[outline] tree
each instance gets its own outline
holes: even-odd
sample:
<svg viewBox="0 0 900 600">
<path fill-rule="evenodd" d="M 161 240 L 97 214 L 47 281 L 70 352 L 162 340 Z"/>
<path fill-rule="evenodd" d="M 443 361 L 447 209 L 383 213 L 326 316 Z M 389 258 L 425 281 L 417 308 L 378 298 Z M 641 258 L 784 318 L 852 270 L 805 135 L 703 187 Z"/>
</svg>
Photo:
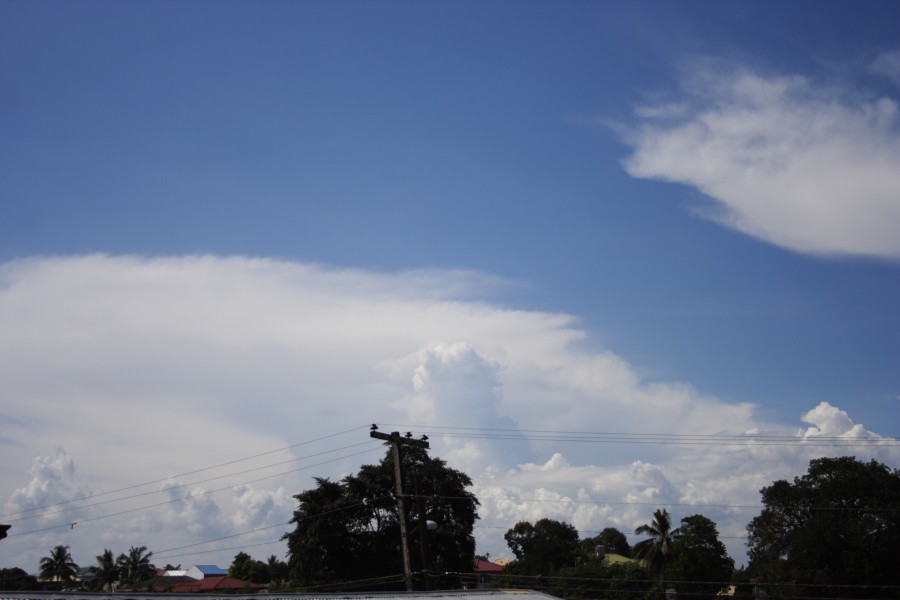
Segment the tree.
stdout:
<svg viewBox="0 0 900 600">
<path fill-rule="evenodd" d="M 296 528 L 283 537 L 288 543 L 288 564 L 292 581 L 295 585 L 310 586 L 339 583 L 341 589 L 402 589 L 404 572 L 395 491 L 393 455 L 389 450 L 384 459 L 376 465 L 363 465 L 357 475 L 350 475 L 337 482 L 324 478 L 315 478 L 316 487 L 296 495 L 299 505 L 291 521 Z M 472 533 L 477 514 L 478 501 L 468 489 L 473 483 L 466 474 L 448 467 L 443 460 L 429 457 L 423 448 L 406 446 L 401 454 L 404 493 L 412 500 L 405 503 L 408 513 L 410 551 L 413 571 L 466 572 L 471 570 L 475 546 Z M 374 582 L 356 585 L 348 582 L 389 577 L 390 584 Z M 421 527 L 426 519 L 438 523 L 437 529 L 431 532 Z M 427 536 L 424 547 L 420 542 Z"/>
<path fill-rule="evenodd" d="M 281 560 L 275 555 L 270 555 L 266 564 L 268 571 L 270 581 L 274 584 L 281 584 L 285 582 L 289 579 L 289 568 L 286 562 Z"/>
<path fill-rule="evenodd" d="M 614 553 L 626 557 L 631 556 L 631 548 L 625 535 L 617 529 L 612 527 L 607 527 L 602 530 L 600 534 L 594 537 L 582 540 L 581 544 L 584 550 L 590 553 L 595 553 L 599 546 L 605 554 Z"/>
<path fill-rule="evenodd" d="M 120 575 L 118 566 L 111 550 L 105 549 L 101 555 L 96 556 L 97 565 L 90 567 L 90 572 L 94 576 L 93 587 L 99 591 L 112 591 L 113 584 L 118 581 Z"/>
<path fill-rule="evenodd" d="M 269 583 L 270 579 L 269 571 L 267 565 L 261 561 L 253 559 L 250 555 L 244 552 L 238 552 L 228 570 L 229 575 L 237 579 L 254 583 Z"/>
<path fill-rule="evenodd" d="M 680 595 L 688 595 L 693 600 L 712 600 L 729 586 L 734 569 L 734 562 L 728 555 L 725 546 L 719 539 L 716 524 L 705 516 L 697 514 L 683 518 L 673 545 L 667 573 L 668 577 L 673 581 Z"/>
<path fill-rule="evenodd" d="M 77 573 L 78 565 L 73 561 L 67 545 L 56 545 L 49 555 L 40 559 L 40 578 L 46 581 L 60 582 L 63 584 L 69 584 L 74 580 Z"/>
<path fill-rule="evenodd" d="M 573 565 L 579 545 L 578 531 L 571 525 L 560 521 L 544 518 L 532 524 L 526 521 L 519 522 L 503 536 L 516 558 L 516 564 L 512 566 L 512 570 L 519 574 L 538 575 L 548 575 L 560 568 Z"/>
<path fill-rule="evenodd" d="M 749 572 L 778 587 L 776 592 L 783 596 L 788 594 L 840 597 L 877 597 L 891 594 L 884 586 L 900 586 L 900 573 L 895 566 L 900 552 L 900 471 L 875 461 L 861 462 L 852 457 L 815 459 L 811 461 L 807 473 L 793 481 L 779 480 L 761 490 L 763 511 L 748 524 Z"/>
<path fill-rule="evenodd" d="M 633 554 L 634 558 L 645 562 L 652 576 L 661 579 L 665 589 L 665 570 L 672 551 L 673 536 L 679 532 L 671 530 L 671 517 L 666 509 L 657 509 L 654 513 L 653 518 L 650 523 L 639 526 L 635 531 L 635 535 L 647 535 L 651 537 L 637 543 L 633 548 Z"/>
<path fill-rule="evenodd" d="M 614 562 L 593 560 L 584 562 L 577 566 L 560 569 L 550 581 L 546 591 L 549 595 L 570 600 L 591 600 L 599 598 L 606 600 L 640 600 L 647 597 L 650 589 L 646 568 L 640 563 L 634 561 Z M 529 585 L 527 581 L 522 583 Z"/>
<path fill-rule="evenodd" d="M 8 591 L 27 590 L 34 590 L 39 589 L 36 578 L 28 574 L 25 570 L 18 567 L 4 568 L 0 569 L 0 590 Z"/>
<path fill-rule="evenodd" d="M 125 585 L 133 585 L 151 578 L 154 575 L 155 567 L 150 561 L 153 552 L 148 552 L 146 546 L 135 547 L 133 545 L 129 550 L 128 554 L 120 554 L 116 562 L 119 571 L 121 583 Z"/>
</svg>

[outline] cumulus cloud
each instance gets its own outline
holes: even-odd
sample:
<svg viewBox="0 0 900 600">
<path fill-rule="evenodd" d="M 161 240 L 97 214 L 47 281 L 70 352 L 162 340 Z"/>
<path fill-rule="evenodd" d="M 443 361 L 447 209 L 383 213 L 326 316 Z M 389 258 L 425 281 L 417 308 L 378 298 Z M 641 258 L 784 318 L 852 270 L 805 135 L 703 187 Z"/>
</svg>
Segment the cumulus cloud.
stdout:
<svg viewBox="0 0 900 600">
<path fill-rule="evenodd" d="M 75 459 L 61 446 L 56 444 L 51 455 L 44 455 L 35 457 L 29 470 L 30 480 L 23 486 L 13 491 L 4 508 L 5 513 L 29 519 L 35 519 L 42 524 L 71 521 L 73 514 L 64 507 L 73 499 L 89 495 L 88 491 L 79 487 L 75 479 Z"/>
<path fill-rule="evenodd" d="M 713 397 L 682 381 L 645 381 L 632 365 L 609 350 L 592 350 L 570 315 L 510 310 L 483 300 L 505 282 L 467 272 L 371 273 L 274 260 L 202 256 L 157 258 L 86 256 L 21 260 L 0 265 L 0 367 L 4 412 L 14 415 L 16 426 L 5 430 L 4 461 L 0 462 L 0 495 L 10 512 L 100 492 L 76 525 L 8 538 L 0 547 L 3 562 L 31 569 L 55 543 L 70 544 L 77 561 L 88 564 L 107 547 L 118 553 L 133 545 L 147 545 L 163 563 L 228 563 L 240 548 L 254 543 L 253 555 L 284 554 L 280 538 L 295 506 L 294 494 L 313 485 L 313 476 L 341 477 L 383 457 L 385 448 L 367 435 L 370 422 L 431 435 L 433 453 L 473 476 L 482 506 L 477 538 L 480 551 L 504 554 L 503 532 L 520 519 L 558 518 L 570 521 L 585 534 L 613 525 L 628 533 L 658 506 L 671 505 L 673 513 L 704 512 L 732 536 L 734 553 L 764 484 L 803 472 L 809 459 L 836 450 L 820 443 L 838 435 L 853 443 L 880 441 L 836 407 L 821 404 L 802 417 L 810 428 L 764 422 L 753 407 Z M 552 433 L 588 431 L 693 436 L 756 434 L 752 438 L 717 446 L 578 441 Z M 884 462 L 900 463 L 894 444 L 864 446 L 863 452 Z M 792 443 L 777 446 L 764 441 L 772 431 L 791 437 Z M 40 529 L 17 520 L 11 533 Z M 854 445 L 836 451 L 862 455 Z"/>
<path fill-rule="evenodd" d="M 897 98 L 871 96 L 797 76 L 767 76 L 740 69 L 699 67 L 684 84 L 684 97 L 677 101 L 642 107 L 636 111 L 639 124 L 624 136 L 634 152 L 623 164 L 631 176 L 676 182 L 694 187 L 714 201 L 716 207 L 702 211 L 704 215 L 744 233 L 797 252 L 900 259 L 900 238 L 896 234 L 900 221 L 900 125 Z M 885 53 L 873 65 L 871 70 L 891 78 L 897 78 L 896 53 Z"/>
</svg>

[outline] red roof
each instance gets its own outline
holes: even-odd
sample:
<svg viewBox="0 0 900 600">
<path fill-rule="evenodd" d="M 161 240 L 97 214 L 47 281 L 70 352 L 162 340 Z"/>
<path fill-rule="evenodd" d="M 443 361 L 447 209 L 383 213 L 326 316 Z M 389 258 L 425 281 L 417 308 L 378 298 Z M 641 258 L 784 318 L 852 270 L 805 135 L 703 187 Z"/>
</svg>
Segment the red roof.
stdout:
<svg viewBox="0 0 900 600">
<path fill-rule="evenodd" d="M 474 572 L 479 573 L 496 573 L 504 571 L 504 566 L 485 560 L 478 558 L 474 559 Z"/>
<path fill-rule="evenodd" d="M 265 589 L 267 585 L 253 583 L 227 576 L 211 576 L 203 579 L 191 582 L 185 582 L 174 585 L 172 589 L 172 593 L 199 593 L 217 590 L 245 590 L 243 589 L 258 590 Z"/>
</svg>

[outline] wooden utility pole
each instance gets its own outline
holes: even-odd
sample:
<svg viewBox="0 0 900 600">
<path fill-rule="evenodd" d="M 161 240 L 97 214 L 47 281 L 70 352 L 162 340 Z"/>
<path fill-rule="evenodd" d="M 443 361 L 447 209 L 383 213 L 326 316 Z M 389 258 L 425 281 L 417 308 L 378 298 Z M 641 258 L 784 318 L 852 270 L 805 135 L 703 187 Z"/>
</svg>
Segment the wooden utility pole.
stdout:
<svg viewBox="0 0 900 600">
<path fill-rule="evenodd" d="M 410 558 L 404 498 L 402 487 L 402 480 L 400 446 L 403 445 L 414 446 L 426 449 L 430 447 L 426 439 L 414 439 L 408 432 L 404 438 L 397 432 L 386 434 L 376 431 L 374 424 L 369 437 L 385 440 L 392 444 L 396 485 L 396 491 L 404 570 L 407 592 L 413 592 L 413 582 Z"/>
</svg>

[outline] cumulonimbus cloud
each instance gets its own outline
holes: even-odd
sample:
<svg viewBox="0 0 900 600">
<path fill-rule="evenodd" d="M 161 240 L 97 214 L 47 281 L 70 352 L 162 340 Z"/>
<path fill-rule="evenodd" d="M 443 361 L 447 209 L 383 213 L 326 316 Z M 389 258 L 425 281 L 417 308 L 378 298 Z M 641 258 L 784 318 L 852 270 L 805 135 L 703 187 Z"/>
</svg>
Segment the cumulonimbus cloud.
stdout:
<svg viewBox="0 0 900 600">
<path fill-rule="evenodd" d="M 513 310 L 484 300 L 499 282 L 493 278 L 465 272 L 380 274 L 275 260 L 206 256 L 148 258 L 98 255 L 33 259 L 0 264 L 0 373 L 3 420 L 16 425 L 0 432 L 5 458 L 0 464 L 0 497 L 8 513 L 122 488 L 122 503 L 105 503 L 38 523 L 15 522 L 14 533 L 60 524 L 61 528 L 3 540 L 0 561 L 30 569 L 56 543 L 70 544 L 77 562 L 90 562 L 107 547 L 118 553 L 133 545 L 147 545 L 163 563 L 229 562 L 241 544 L 273 542 L 264 554 L 284 553 L 278 540 L 296 503 L 291 496 L 314 485 L 313 476 L 339 478 L 383 457 L 385 449 L 367 434 L 370 422 L 430 433 L 434 454 L 472 475 L 482 504 L 477 540 L 481 552 L 504 553 L 503 532 L 520 519 L 561 518 L 588 532 L 612 525 L 629 532 L 659 505 L 720 507 L 701 509 L 737 540 L 751 515 L 727 507 L 753 505 L 763 484 L 804 471 L 808 459 L 834 449 L 815 445 L 825 437 L 880 442 L 838 408 L 821 404 L 802 416 L 810 428 L 763 422 L 754 406 L 713 397 L 682 381 L 648 381 L 613 351 L 591 349 L 572 315 Z M 793 438 L 785 447 L 740 442 L 734 447 L 590 443 L 535 432 L 610 432 L 693 436 L 776 430 Z M 868 456 L 898 464 L 897 446 L 865 447 Z"/>
<path fill-rule="evenodd" d="M 699 67 L 685 83 L 683 95 L 674 102 L 640 107 L 637 111 L 638 124 L 624 136 L 634 152 L 623 162 L 628 173 L 635 177 L 670 181 L 692 186 L 716 202 L 716 209 L 701 212 L 722 224 L 784 248 L 809 254 L 861 256 L 900 260 L 900 116 L 897 99 L 824 84 L 799 76 L 765 76 L 747 70 Z M 870 72 L 889 78 L 897 78 L 896 55 L 886 53 L 873 63 Z"/>
</svg>

